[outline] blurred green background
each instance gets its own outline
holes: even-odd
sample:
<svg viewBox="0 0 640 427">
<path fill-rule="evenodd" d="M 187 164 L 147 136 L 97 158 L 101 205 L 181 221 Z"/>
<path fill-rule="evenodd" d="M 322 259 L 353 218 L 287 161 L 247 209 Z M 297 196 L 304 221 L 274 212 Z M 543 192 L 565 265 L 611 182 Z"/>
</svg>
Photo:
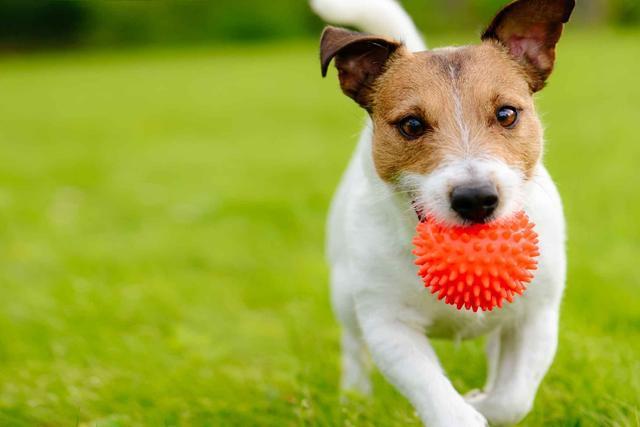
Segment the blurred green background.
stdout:
<svg viewBox="0 0 640 427">
<path fill-rule="evenodd" d="M 304 1 L 254 1 L 218 2 L 162 1 L 76 2 L 0 0 L 0 361 L 0 426 L 406 426 L 419 424 L 407 402 L 376 373 L 374 398 L 340 403 L 338 392 L 338 329 L 329 307 L 323 240 L 327 206 L 363 123 L 364 114 L 340 92 L 334 74 L 322 81 L 317 60 L 317 39 L 322 23 L 311 15 Z M 557 69 L 537 100 L 547 131 L 546 161 L 564 197 L 569 229 L 569 271 L 558 355 L 539 392 L 534 410 L 521 424 L 525 426 L 640 426 L 640 272 L 635 264 L 640 258 L 639 140 L 637 127 L 640 116 L 640 33 L 637 1 L 582 1 L 559 46 Z M 432 46 L 476 42 L 477 34 L 501 1 L 406 1 Z M 463 392 L 482 385 L 485 371 L 481 339 L 460 344 L 435 343 L 455 386 Z"/>
<path fill-rule="evenodd" d="M 316 37 L 324 24 L 313 15 L 305 0 L 225 0 L 221 1 L 187 0 L 120 0 L 116 1 L 54 0 L 0 0 L 0 45 L 7 48 L 36 47 L 93 47 L 160 44 L 184 44 L 233 41 L 259 41 L 297 37 Z M 403 4 L 420 27 L 432 34 L 480 28 L 506 2 L 502 0 L 404 0 Z M 589 27 L 601 25 L 634 26 L 640 24 L 640 2 L 636 0 L 580 0 L 573 21 Z"/>
</svg>

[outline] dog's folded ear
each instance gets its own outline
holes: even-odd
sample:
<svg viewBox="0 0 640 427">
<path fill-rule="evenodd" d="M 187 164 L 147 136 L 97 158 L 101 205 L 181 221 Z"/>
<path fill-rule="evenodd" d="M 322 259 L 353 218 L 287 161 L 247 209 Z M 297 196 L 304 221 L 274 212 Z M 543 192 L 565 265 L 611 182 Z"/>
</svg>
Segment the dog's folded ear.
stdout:
<svg viewBox="0 0 640 427">
<path fill-rule="evenodd" d="M 387 61 L 402 45 L 401 43 L 387 38 L 349 31 L 345 29 L 327 26 L 321 36 L 320 55 L 322 76 L 326 76 L 327 70 L 331 60 L 335 58 L 335 64 L 339 74 L 340 85 L 344 93 L 353 99 L 366 110 L 371 111 L 371 97 L 374 82 L 384 71 Z"/>
<path fill-rule="evenodd" d="M 555 59 L 555 48 L 563 29 L 563 24 L 568 21 L 575 5 L 575 0 L 516 0 L 504 7 L 495 17 L 482 36 L 482 40 L 494 40 L 499 42 L 507 48 L 512 56 L 526 68 L 531 88 L 534 92 L 542 89 L 553 68 Z"/>
</svg>

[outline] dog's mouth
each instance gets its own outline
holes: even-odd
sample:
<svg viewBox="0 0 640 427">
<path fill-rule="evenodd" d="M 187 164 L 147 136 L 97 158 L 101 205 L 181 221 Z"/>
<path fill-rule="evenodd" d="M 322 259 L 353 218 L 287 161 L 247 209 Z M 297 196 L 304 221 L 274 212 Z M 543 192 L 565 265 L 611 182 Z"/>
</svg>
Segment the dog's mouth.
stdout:
<svg viewBox="0 0 640 427">
<path fill-rule="evenodd" d="M 416 214 L 417 218 L 418 218 L 419 222 L 423 222 L 426 218 L 426 214 L 424 208 L 418 203 L 416 199 L 412 199 L 411 205 Z"/>
<path fill-rule="evenodd" d="M 499 219 L 495 214 L 489 216 L 480 220 L 474 221 L 469 221 L 459 217 L 459 221 L 454 224 L 456 225 L 464 227 L 480 224 L 486 224 L 491 223 Z M 411 200 L 411 206 L 414 211 L 419 222 L 425 222 L 427 215 L 427 211 L 415 198 Z"/>
</svg>

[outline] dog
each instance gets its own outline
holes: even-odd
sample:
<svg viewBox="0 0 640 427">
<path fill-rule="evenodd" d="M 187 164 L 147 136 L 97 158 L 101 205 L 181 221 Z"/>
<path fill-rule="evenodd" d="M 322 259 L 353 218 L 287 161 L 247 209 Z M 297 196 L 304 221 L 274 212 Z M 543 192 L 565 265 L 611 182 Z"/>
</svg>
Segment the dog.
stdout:
<svg viewBox="0 0 640 427">
<path fill-rule="evenodd" d="M 554 65 L 556 45 L 576 3 L 572 0 L 515 0 L 499 11 L 475 45 L 428 50 L 407 13 L 394 0 L 311 0 L 312 9 L 329 23 L 357 27 L 367 34 L 328 25 L 322 34 L 320 52 L 322 76 L 326 76 L 331 60 L 335 62 L 342 91 L 368 112 L 367 123 L 333 201 L 329 214 L 327 251 L 331 272 L 331 302 L 342 329 L 342 389 L 370 393 L 368 353 L 384 376 L 411 402 L 422 422 L 429 427 L 467 427 L 514 424 L 524 418 L 532 408 L 539 385 L 553 361 L 557 346 L 559 312 L 566 273 L 565 226 L 560 195 L 542 162 L 543 130 L 532 96 L 544 87 Z M 428 215 L 445 224 L 463 226 L 503 219 L 523 209 L 536 225 L 540 251 L 538 271 L 525 294 L 503 308 L 487 312 L 461 311 L 440 301 L 424 289 L 413 263 L 411 242 L 418 221 Z M 472 339 L 487 334 L 488 375 L 483 389 L 463 396 L 457 392 L 439 364 L 428 338 Z"/>
</svg>

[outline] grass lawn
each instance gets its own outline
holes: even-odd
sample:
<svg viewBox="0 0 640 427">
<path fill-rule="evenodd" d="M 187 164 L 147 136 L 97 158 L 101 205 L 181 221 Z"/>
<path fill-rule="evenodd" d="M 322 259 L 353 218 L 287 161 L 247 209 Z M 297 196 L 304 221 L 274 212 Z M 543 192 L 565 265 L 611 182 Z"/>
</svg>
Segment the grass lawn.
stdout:
<svg viewBox="0 0 640 427">
<path fill-rule="evenodd" d="M 374 398 L 338 405 L 338 329 L 329 307 L 323 248 L 323 229 L 328 203 L 356 140 L 364 114 L 339 91 L 335 78 L 321 80 L 314 41 L 256 46 L 38 55 L 0 60 L 0 397 L 0 426 L 162 426 L 185 425 L 238 426 L 418 426 L 409 404 L 376 373 Z M 569 226 L 569 279 L 563 308 L 559 352 L 524 426 L 640 426 L 640 171 L 640 32 L 568 32 L 560 47 L 558 67 L 548 88 L 538 98 L 547 128 L 547 161 L 564 197 Z M 481 341 L 436 344 L 454 383 L 462 391 L 481 386 L 485 372 Z"/>
</svg>

